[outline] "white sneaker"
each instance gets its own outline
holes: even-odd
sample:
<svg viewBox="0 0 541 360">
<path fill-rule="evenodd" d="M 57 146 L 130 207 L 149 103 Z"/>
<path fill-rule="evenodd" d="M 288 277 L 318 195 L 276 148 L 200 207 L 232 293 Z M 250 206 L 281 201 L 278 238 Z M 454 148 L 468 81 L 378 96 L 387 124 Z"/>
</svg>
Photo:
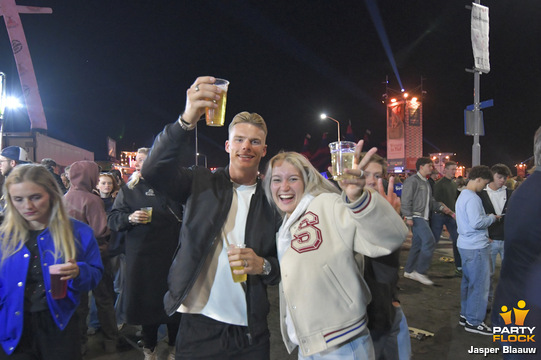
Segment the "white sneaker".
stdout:
<svg viewBox="0 0 541 360">
<path fill-rule="evenodd" d="M 419 273 L 415 271 L 414 271 L 410 273 L 404 273 L 404 277 L 421 283 L 425 285 L 433 285 L 434 283 L 425 275 Z"/>
<path fill-rule="evenodd" d="M 158 360 L 157 345 L 152 352 L 149 348 L 143 348 L 144 358 L 144 360 Z"/>
<path fill-rule="evenodd" d="M 412 275 L 413 275 L 413 280 L 417 281 L 424 285 L 434 285 L 434 282 L 428 278 L 428 276 L 421 274 L 420 274 L 416 271 L 414 271 Z"/>
<path fill-rule="evenodd" d="M 413 279 L 413 273 L 416 271 L 414 271 L 411 273 L 405 272 L 404 270 L 404 275 L 403 273 L 404 278 Z"/>
</svg>

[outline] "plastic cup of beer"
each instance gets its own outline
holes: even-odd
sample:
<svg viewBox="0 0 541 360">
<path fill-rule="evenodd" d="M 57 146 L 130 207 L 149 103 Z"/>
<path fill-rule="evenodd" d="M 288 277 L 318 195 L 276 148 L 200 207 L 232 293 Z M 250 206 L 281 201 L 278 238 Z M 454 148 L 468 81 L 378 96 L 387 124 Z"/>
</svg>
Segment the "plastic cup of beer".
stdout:
<svg viewBox="0 0 541 360">
<path fill-rule="evenodd" d="M 56 264 L 49 266 L 49 271 L 51 283 L 51 295 L 53 299 L 62 299 L 66 296 L 67 292 L 67 280 L 60 280 L 61 277 L 66 276 L 60 274 L 60 270 L 67 264 Z"/>
<path fill-rule="evenodd" d="M 231 269 L 232 276 L 235 283 L 244 282 L 248 281 L 247 280 L 247 274 L 238 275 L 233 273 L 233 270 L 243 270 L 245 266 L 232 266 Z M 245 244 L 231 244 L 228 246 L 228 250 L 230 250 L 236 248 L 245 248 Z"/>
<path fill-rule="evenodd" d="M 148 215 L 148 219 L 143 223 L 147 224 L 145 223 L 150 223 L 152 220 L 152 212 L 153 208 L 151 207 L 144 207 L 140 209 L 140 210 L 144 212 Z"/>
<path fill-rule="evenodd" d="M 338 142 L 334 142 L 329 144 L 331 155 L 332 174 L 335 181 L 355 178 L 355 176 L 350 174 L 345 173 L 345 169 L 353 169 L 354 163 L 355 143 L 348 141 L 340 141 Z"/>
<path fill-rule="evenodd" d="M 227 97 L 227 93 L 228 89 L 229 81 L 222 79 L 217 78 L 214 85 L 218 86 L 219 88 L 223 90 L 220 98 L 217 102 L 218 108 L 205 108 L 206 118 L 206 122 L 207 126 L 213 126 L 217 127 L 224 126 L 225 120 L 225 116 Z"/>
</svg>

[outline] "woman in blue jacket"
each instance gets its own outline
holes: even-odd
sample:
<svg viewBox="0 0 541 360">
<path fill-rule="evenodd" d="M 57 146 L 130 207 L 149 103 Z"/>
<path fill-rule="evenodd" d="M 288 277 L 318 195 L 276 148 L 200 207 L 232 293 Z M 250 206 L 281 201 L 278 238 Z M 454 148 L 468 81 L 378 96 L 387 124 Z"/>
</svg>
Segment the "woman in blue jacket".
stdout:
<svg viewBox="0 0 541 360">
<path fill-rule="evenodd" d="M 6 179 L 3 190 L 6 200 L 6 217 L 0 228 L 0 350 L 0 359 L 82 359 L 77 319 L 75 313 L 81 292 L 89 291 L 96 286 L 101 277 L 103 270 L 98 247 L 91 228 L 85 224 L 69 218 L 63 204 L 62 195 L 52 175 L 42 165 L 24 164 L 16 167 Z M 61 280 L 67 280 L 67 293 L 64 298 L 55 300 L 52 296 L 49 266 L 54 264 L 65 264 L 60 271 Z"/>
</svg>

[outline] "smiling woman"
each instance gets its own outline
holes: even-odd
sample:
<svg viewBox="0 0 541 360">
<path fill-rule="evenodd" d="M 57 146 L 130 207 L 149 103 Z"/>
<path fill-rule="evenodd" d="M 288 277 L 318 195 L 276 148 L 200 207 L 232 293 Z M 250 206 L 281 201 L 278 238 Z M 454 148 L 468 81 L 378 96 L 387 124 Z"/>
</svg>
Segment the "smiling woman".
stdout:
<svg viewBox="0 0 541 360">
<path fill-rule="evenodd" d="M 102 275 L 103 269 L 96 240 L 90 226 L 69 218 L 63 204 L 63 197 L 54 178 L 43 165 L 23 164 L 15 167 L 5 181 L 6 208 L 4 221 L 0 227 L 0 313 L 0 360 L 19 354 L 27 354 L 44 359 L 60 358 L 81 359 L 81 348 L 77 317 L 75 311 L 79 303 L 79 294 L 95 287 Z M 57 283 L 49 268 L 57 264 L 61 265 L 57 272 L 60 276 Z M 55 283 L 68 290 L 56 295 Z"/>
<path fill-rule="evenodd" d="M 279 153 L 270 160 L 265 177 L 264 186 L 267 196 L 285 217 L 278 233 L 276 243 L 282 278 L 280 285 L 280 315 L 283 340 L 290 354 L 297 345 L 300 360 L 312 358 L 316 353 L 318 359 L 353 358 L 374 358 L 374 350 L 367 326 L 366 306 L 370 301 L 370 293 L 364 280 L 355 257 L 356 252 L 376 258 L 388 254 L 402 243 L 408 232 L 397 213 L 381 196 L 373 194 L 373 190 L 364 188 L 365 181 L 361 175 L 375 149 L 372 149 L 354 169 L 347 171 L 356 178 L 338 182 L 344 193 L 340 197 L 338 189 L 320 174 L 303 155 L 293 152 Z M 362 142 L 356 146 L 356 156 L 358 160 Z"/>
</svg>

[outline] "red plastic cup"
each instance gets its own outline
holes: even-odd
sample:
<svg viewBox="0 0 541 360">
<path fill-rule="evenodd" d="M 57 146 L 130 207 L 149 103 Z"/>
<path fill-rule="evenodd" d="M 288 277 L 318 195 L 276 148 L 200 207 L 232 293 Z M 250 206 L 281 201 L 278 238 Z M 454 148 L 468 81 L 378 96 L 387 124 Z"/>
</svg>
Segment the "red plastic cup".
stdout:
<svg viewBox="0 0 541 360">
<path fill-rule="evenodd" d="M 59 279 L 65 275 L 60 275 L 60 270 L 66 265 L 64 264 L 49 265 L 49 270 L 51 282 L 51 294 L 53 299 L 63 299 L 67 294 L 67 281 Z"/>
</svg>

